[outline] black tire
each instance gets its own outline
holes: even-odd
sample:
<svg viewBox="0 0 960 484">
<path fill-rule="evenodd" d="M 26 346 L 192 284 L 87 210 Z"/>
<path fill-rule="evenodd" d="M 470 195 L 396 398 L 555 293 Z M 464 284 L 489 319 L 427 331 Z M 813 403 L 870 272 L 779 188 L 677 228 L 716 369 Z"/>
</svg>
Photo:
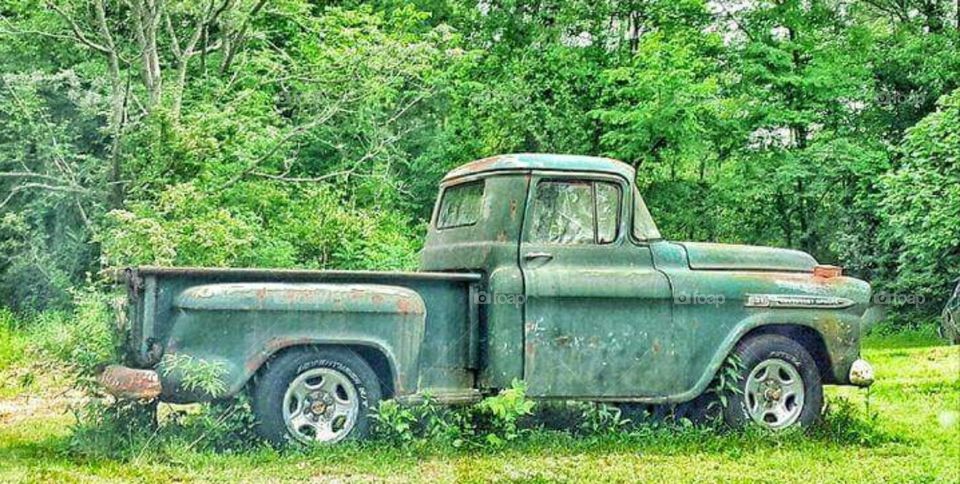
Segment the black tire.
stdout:
<svg viewBox="0 0 960 484">
<path fill-rule="evenodd" d="M 359 410 L 355 423 L 342 439 L 336 440 L 361 439 L 369 434 L 370 426 L 370 415 L 380 401 L 382 396 L 379 379 L 374 371 L 365 360 L 349 349 L 339 348 L 310 347 L 309 348 L 290 350 L 271 360 L 261 370 L 251 392 L 253 411 L 257 420 L 256 429 L 258 435 L 276 445 L 285 445 L 291 443 L 303 443 L 293 435 L 284 420 L 284 400 L 287 390 L 297 377 L 308 371 L 321 368 L 335 370 L 347 378 L 355 387 L 359 403 Z"/>
<path fill-rule="evenodd" d="M 792 423 L 783 427 L 793 427 L 798 425 L 803 428 L 809 427 L 819 419 L 823 406 L 823 393 L 822 380 L 815 361 L 802 345 L 787 337 L 774 334 L 765 334 L 749 338 L 738 343 L 734 351 L 739 357 L 742 367 L 741 375 L 737 382 L 739 393 L 727 392 L 727 404 L 722 412 L 725 423 L 739 429 L 757 421 L 750 415 L 746 385 L 749 376 L 762 362 L 785 362 L 793 367 L 802 379 L 803 396 L 799 414 Z M 777 390 L 773 395 L 779 395 Z"/>
</svg>

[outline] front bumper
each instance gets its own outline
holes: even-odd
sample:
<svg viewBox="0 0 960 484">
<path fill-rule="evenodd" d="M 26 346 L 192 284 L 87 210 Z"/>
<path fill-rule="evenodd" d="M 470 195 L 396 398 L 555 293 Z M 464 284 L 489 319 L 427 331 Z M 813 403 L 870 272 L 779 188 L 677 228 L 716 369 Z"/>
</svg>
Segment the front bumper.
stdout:
<svg viewBox="0 0 960 484">
<path fill-rule="evenodd" d="M 851 365 L 848 379 L 851 384 L 860 387 L 868 387 L 874 383 L 875 379 L 874 371 L 871 365 L 866 360 L 858 359 Z"/>
<path fill-rule="evenodd" d="M 142 369 L 135 369 L 120 365 L 109 365 L 98 375 L 98 381 L 108 393 L 119 399 L 155 399 L 161 394 L 162 387 L 158 373 L 154 370 Z"/>
</svg>

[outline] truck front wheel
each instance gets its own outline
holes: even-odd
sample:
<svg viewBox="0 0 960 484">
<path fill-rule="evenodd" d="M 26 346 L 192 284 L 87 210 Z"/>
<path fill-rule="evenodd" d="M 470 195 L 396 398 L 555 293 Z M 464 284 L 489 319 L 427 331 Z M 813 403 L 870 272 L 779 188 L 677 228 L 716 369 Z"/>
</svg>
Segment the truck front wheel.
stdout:
<svg viewBox="0 0 960 484">
<path fill-rule="evenodd" d="M 823 392 L 821 379 L 816 363 L 802 345 L 787 337 L 774 334 L 764 334 L 741 341 L 736 348 L 742 367 L 741 378 L 736 382 L 739 392 L 728 392 L 728 402 L 723 412 L 724 420 L 731 426 L 742 427 L 751 422 L 772 429 L 782 429 L 795 426 L 806 427 L 812 424 L 819 418 L 823 403 Z"/>
<path fill-rule="evenodd" d="M 252 405 L 257 421 L 257 431 L 265 439 L 276 444 L 295 442 L 303 444 L 332 444 L 346 439 L 360 438 L 368 434 L 370 413 L 380 400 L 381 392 L 376 374 L 366 362 L 354 352 L 344 348 L 308 348 L 289 351 L 270 361 L 254 384 L 252 395 Z"/>
</svg>

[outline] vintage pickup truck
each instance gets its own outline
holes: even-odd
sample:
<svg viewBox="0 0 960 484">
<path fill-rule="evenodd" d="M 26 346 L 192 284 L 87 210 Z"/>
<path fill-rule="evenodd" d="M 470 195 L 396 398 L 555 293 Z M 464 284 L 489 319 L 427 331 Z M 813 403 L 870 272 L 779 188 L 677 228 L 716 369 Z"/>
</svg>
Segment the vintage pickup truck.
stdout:
<svg viewBox="0 0 960 484">
<path fill-rule="evenodd" d="M 369 429 L 369 414 L 383 398 L 414 402 L 428 394 L 442 403 L 469 403 L 522 379 L 533 398 L 649 404 L 689 403 L 705 392 L 730 355 L 738 355 L 742 376 L 721 415 L 731 426 L 754 422 L 774 429 L 812 423 L 822 410 L 824 384 L 868 386 L 873 382 L 872 367 L 859 356 L 861 334 L 874 318 L 869 285 L 794 249 L 663 241 L 636 187 L 633 167 L 611 159 L 547 154 L 514 154 L 474 161 L 449 172 L 442 180 L 418 273 L 140 267 L 128 269 L 127 362 L 107 367 L 99 378 L 108 391 L 121 398 L 155 398 L 176 403 L 228 398 L 249 391 L 260 434 L 271 441 L 330 442 L 363 436 Z M 220 386 L 200 385 L 188 375 L 192 364 L 215 370 Z"/>
</svg>

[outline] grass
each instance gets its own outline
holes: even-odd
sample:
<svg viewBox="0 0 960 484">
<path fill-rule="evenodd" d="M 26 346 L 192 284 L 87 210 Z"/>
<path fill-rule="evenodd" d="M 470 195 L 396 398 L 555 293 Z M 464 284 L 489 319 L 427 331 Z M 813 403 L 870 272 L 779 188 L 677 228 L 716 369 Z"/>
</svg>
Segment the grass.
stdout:
<svg viewBox="0 0 960 484">
<path fill-rule="evenodd" d="M 456 449 L 435 445 L 394 447 L 379 441 L 306 451 L 275 451 L 267 447 L 233 454 L 170 445 L 158 450 L 147 445 L 127 459 L 87 457 L 70 450 L 70 433 L 74 420 L 70 414 L 39 411 L 0 422 L 0 481 L 83 481 L 98 480 L 164 482 L 175 480 L 231 481 L 335 480 L 340 481 L 551 481 L 722 480 L 775 482 L 804 480 L 810 482 L 881 481 L 959 482 L 960 470 L 960 347 L 939 346 L 932 332 L 921 330 L 868 338 L 864 354 L 876 367 L 878 381 L 869 392 L 852 388 L 828 387 L 829 409 L 824 425 L 807 436 L 794 433 L 772 435 L 758 432 L 719 433 L 710 429 L 641 427 L 633 432 L 577 437 L 562 432 L 536 431 L 497 449 Z M 0 404 L 16 403 L 21 397 L 0 397 Z"/>
<path fill-rule="evenodd" d="M 25 343 L 23 339 L 22 331 L 18 331 L 18 321 L 10 311 L 4 308 L 0 308 L 0 371 L 15 366 L 23 360 Z"/>
</svg>

